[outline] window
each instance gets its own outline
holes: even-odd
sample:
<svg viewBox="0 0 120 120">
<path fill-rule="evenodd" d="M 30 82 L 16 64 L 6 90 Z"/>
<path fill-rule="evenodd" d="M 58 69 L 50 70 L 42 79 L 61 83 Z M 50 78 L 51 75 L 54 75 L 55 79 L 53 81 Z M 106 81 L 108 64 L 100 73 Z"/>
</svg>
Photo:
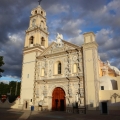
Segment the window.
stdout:
<svg viewBox="0 0 120 120">
<path fill-rule="evenodd" d="M 59 61 L 58 66 L 58 74 L 61 74 L 61 63 Z"/>
<path fill-rule="evenodd" d="M 74 63 L 73 68 L 73 73 L 77 73 L 78 71 L 78 64 L 76 63 Z"/>
<path fill-rule="evenodd" d="M 54 64 L 54 74 L 57 75 L 62 73 L 62 65 L 60 61 L 56 61 Z"/>
<path fill-rule="evenodd" d="M 41 39 L 41 45 L 44 46 L 45 46 L 45 40 L 43 36 Z"/>
<path fill-rule="evenodd" d="M 43 11 L 41 11 L 42 16 L 43 15 Z"/>
<path fill-rule="evenodd" d="M 104 90 L 104 86 L 101 86 L 101 90 Z"/>
<path fill-rule="evenodd" d="M 30 44 L 30 45 L 34 43 L 34 37 L 32 35 L 29 40 Z"/>
<path fill-rule="evenodd" d="M 37 14 L 37 10 L 36 9 L 35 14 Z"/>
<path fill-rule="evenodd" d="M 45 69 L 43 67 L 41 70 L 41 76 L 44 76 L 45 74 Z"/>
</svg>

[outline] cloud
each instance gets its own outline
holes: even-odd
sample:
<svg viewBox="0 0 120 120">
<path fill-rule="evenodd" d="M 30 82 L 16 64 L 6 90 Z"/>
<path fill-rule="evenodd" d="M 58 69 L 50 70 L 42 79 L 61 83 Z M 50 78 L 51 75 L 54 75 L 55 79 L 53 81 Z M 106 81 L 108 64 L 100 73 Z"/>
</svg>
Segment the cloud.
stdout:
<svg viewBox="0 0 120 120">
<path fill-rule="evenodd" d="M 105 61 L 108 60 L 114 65 L 120 68 L 120 60 L 119 56 L 120 50 L 119 45 L 120 47 L 120 38 L 119 34 L 120 28 L 120 11 L 119 13 L 120 5 L 119 7 L 120 1 L 118 0 L 90 0 L 90 3 L 86 0 L 73 0 L 75 1 L 69 0 L 45 0 L 40 3 L 43 8 L 47 13 L 47 22 L 49 33 L 49 40 L 55 40 L 56 33 L 58 32 L 64 35 L 65 40 L 69 41 L 78 45 L 81 45 L 83 42 L 83 38 L 82 34 L 85 32 L 92 31 L 96 34 L 96 38 L 97 42 L 99 45 L 99 53 L 101 57 L 101 60 Z M 4 56 L 5 65 L 3 67 L 5 71 L 4 76 L 8 75 L 12 76 L 21 77 L 22 57 L 22 51 L 24 44 L 25 31 L 28 27 L 29 23 L 29 17 L 32 9 L 36 7 L 37 7 L 38 3 L 32 0 L 19 1 L 13 0 L 3 0 L 0 4 L 0 55 Z"/>
<path fill-rule="evenodd" d="M 62 33 L 70 37 L 74 37 L 79 35 L 81 32 L 80 28 L 79 30 L 80 25 L 84 23 L 84 21 L 79 19 L 75 20 L 71 20 L 67 21 L 69 20 L 61 21 L 62 26 L 58 28 L 57 27 L 57 31 L 61 31 L 59 32 Z"/>
<path fill-rule="evenodd" d="M 5 80 L 0 80 L 0 84 L 2 82 L 6 84 L 9 84 L 9 81 Z"/>
<path fill-rule="evenodd" d="M 108 29 L 102 29 L 99 31 L 97 31 L 96 36 L 97 43 L 99 44 L 98 51 L 99 49 L 99 54 L 101 58 L 101 60 L 105 61 L 109 60 L 113 65 L 120 67 L 119 63 L 120 59 L 119 57 L 120 55 L 120 50 L 118 42 L 119 43 L 118 41 L 120 41 L 120 39 L 117 39 L 117 41 L 115 35 L 114 37 L 114 32 L 112 30 Z"/>
<path fill-rule="evenodd" d="M 50 6 L 47 10 L 48 11 L 50 12 L 48 13 L 56 14 L 64 12 L 68 12 L 69 8 L 69 5 L 65 5 L 57 3 L 58 4 L 54 4 Z"/>
<path fill-rule="evenodd" d="M 18 33 L 11 35 L 13 34 L 9 35 L 8 36 L 9 39 L 4 46 L 3 44 L 1 48 L 2 50 L 3 51 L 1 55 L 4 56 L 4 60 L 5 64 L 3 67 L 3 68 L 5 71 L 5 75 L 19 76 L 20 78 L 21 74 L 20 72 L 21 70 L 22 56 L 23 40 L 24 40 L 23 37 L 20 37 L 25 35 L 21 32 L 22 33 Z M 3 74 L 4 76 L 4 73 Z"/>
<path fill-rule="evenodd" d="M 84 39 L 82 34 L 79 34 L 78 36 L 68 39 L 68 41 L 79 46 L 80 46 L 84 43 Z"/>
</svg>

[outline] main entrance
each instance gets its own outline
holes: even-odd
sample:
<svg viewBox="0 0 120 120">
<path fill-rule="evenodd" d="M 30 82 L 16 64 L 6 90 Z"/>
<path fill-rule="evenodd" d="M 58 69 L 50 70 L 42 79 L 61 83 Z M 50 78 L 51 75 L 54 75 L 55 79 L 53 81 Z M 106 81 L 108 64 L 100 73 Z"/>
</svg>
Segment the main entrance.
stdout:
<svg viewBox="0 0 120 120">
<path fill-rule="evenodd" d="M 59 111 L 64 111 L 65 109 L 66 104 L 65 97 L 65 93 L 63 89 L 59 87 L 55 88 L 52 94 L 52 110 Z"/>
</svg>

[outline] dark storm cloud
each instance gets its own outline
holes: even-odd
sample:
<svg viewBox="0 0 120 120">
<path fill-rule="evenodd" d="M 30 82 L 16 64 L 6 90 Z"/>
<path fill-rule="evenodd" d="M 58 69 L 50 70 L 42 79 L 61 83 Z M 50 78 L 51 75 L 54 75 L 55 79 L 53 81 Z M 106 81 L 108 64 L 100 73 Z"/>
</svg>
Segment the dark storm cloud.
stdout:
<svg viewBox="0 0 120 120">
<path fill-rule="evenodd" d="M 108 1 L 106 0 L 89 0 L 91 1 L 85 0 L 73 0 L 75 1 L 70 1 L 70 2 L 73 7 L 77 7 L 75 6 L 80 7 L 86 11 L 94 11 L 99 9 Z"/>
<path fill-rule="evenodd" d="M 28 28 L 30 12 L 32 8 L 33 7 L 35 6 L 32 0 L 24 0 L 26 1 L 20 0 L 22 1 L 14 0 L 6 0 L 2 1 L 2 0 L 0 2 L 0 36 L 0 55 L 4 56 L 4 60 L 5 64 L 3 67 L 5 71 L 4 74 L 5 75 L 9 75 L 16 76 L 20 77 L 21 76 L 21 72 L 22 56 L 22 52 L 24 40 L 24 34 L 20 33 Z M 9 36 L 12 36 L 17 34 L 21 34 L 17 37 L 19 38 L 15 38 L 16 42 L 11 40 L 10 40 Z M 22 40 L 17 40 L 20 38 L 22 38 Z M 37 6 L 37 3 L 36 4 Z"/>
<path fill-rule="evenodd" d="M 48 27 L 50 34 L 52 38 L 55 33 L 59 32 L 68 37 L 68 39 L 72 42 L 76 41 L 77 45 L 78 44 L 82 37 L 82 31 L 94 31 L 96 34 L 96 38 L 99 45 L 99 52 L 103 61 L 110 60 L 113 64 L 114 65 L 119 67 L 120 69 L 119 61 L 120 63 L 119 52 L 120 54 L 119 45 L 120 39 L 119 35 L 120 27 L 120 13 L 115 9 L 118 9 L 117 3 L 113 5 L 111 1 L 115 2 L 119 2 L 119 0 L 64 0 L 43 0 L 41 4 L 44 10 L 45 9 L 47 13 L 47 19 Z M 18 76 L 19 77 L 21 76 L 22 58 L 22 51 L 24 44 L 24 39 L 25 33 L 24 31 L 28 28 L 29 22 L 30 11 L 38 5 L 38 0 L 0 0 L 0 55 L 3 55 L 5 63 L 4 68 L 5 70 L 4 75 Z M 100 27 L 97 33 L 94 29 L 95 25 L 101 26 Z M 111 11 L 115 11 L 113 12 L 111 14 Z M 90 24 L 93 23 L 92 25 Z"/>
</svg>

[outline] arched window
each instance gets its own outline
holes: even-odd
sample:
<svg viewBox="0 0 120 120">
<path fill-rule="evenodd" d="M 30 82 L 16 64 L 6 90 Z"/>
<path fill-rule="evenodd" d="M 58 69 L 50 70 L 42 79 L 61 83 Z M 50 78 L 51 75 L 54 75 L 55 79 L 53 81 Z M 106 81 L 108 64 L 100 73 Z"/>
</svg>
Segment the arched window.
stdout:
<svg viewBox="0 0 120 120">
<path fill-rule="evenodd" d="M 41 39 L 41 46 L 45 46 L 45 40 L 43 36 Z"/>
<path fill-rule="evenodd" d="M 41 70 L 41 76 L 45 76 L 45 69 L 43 67 Z"/>
<path fill-rule="evenodd" d="M 35 14 L 37 14 L 37 10 L 35 10 Z"/>
<path fill-rule="evenodd" d="M 54 63 L 54 73 L 55 75 L 63 73 L 62 72 L 62 65 L 60 61 L 58 61 Z"/>
<path fill-rule="evenodd" d="M 61 74 L 61 63 L 59 61 L 58 66 L 58 74 Z"/>
<path fill-rule="evenodd" d="M 43 15 L 43 11 L 41 11 L 42 16 Z"/>
<path fill-rule="evenodd" d="M 76 63 L 74 63 L 73 68 L 73 73 L 77 73 L 78 71 L 78 64 Z"/>
<path fill-rule="evenodd" d="M 30 46 L 34 44 L 34 37 L 32 35 L 29 40 L 29 42 Z"/>
</svg>

